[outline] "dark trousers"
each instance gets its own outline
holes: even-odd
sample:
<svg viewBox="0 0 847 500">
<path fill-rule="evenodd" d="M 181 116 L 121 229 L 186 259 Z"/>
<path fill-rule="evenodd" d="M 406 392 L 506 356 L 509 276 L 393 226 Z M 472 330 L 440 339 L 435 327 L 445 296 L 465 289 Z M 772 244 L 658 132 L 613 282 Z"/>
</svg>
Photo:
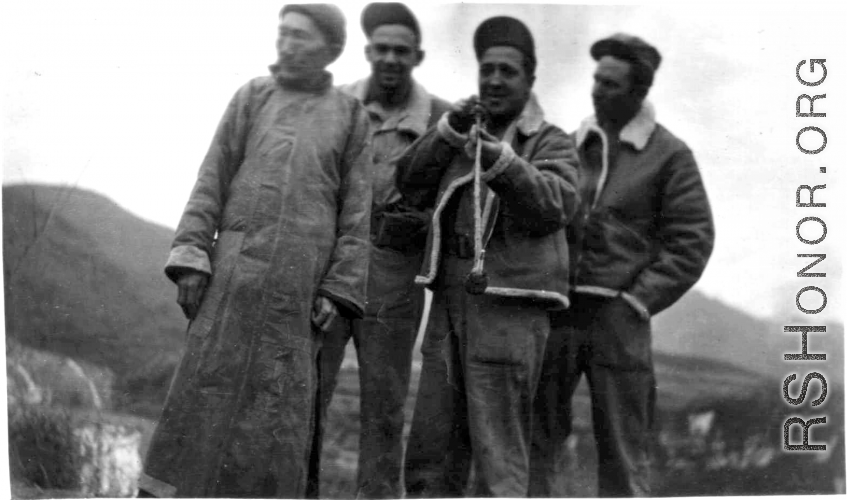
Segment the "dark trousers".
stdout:
<svg viewBox="0 0 847 500">
<path fill-rule="evenodd" d="M 622 299 L 575 294 L 569 310 L 551 314 L 551 333 L 547 346 L 542 374 L 535 400 L 535 419 L 532 442 L 532 474 L 530 496 L 539 497 L 563 496 L 562 492 L 556 490 L 557 477 L 563 472 L 557 468 L 565 452 L 565 442 L 571 430 L 571 397 L 583 373 L 587 376 L 590 388 L 593 426 L 598 455 L 598 495 L 602 497 L 623 496 L 651 496 L 650 481 L 649 451 L 652 445 L 652 424 L 656 393 L 656 386 L 652 363 L 650 322 L 644 320 Z"/>
<path fill-rule="evenodd" d="M 404 408 L 409 386 L 413 350 L 423 308 L 424 290 L 414 284 L 414 276 L 420 268 L 421 258 L 419 253 L 410 255 L 384 248 L 372 247 L 372 257 L 369 271 L 368 298 L 364 319 L 358 320 L 337 319 L 331 331 L 326 335 L 321 356 L 321 390 L 324 415 L 331 401 L 348 341 L 352 336 L 358 356 L 360 388 L 360 430 L 357 487 L 357 496 L 368 498 L 400 498 L 403 492 L 401 475 L 403 454 L 402 436 L 405 418 Z"/>
<path fill-rule="evenodd" d="M 471 261 L 446 256 L 442 265 L 443 283 L 434 293 L 429 320 L 422 348 L 423 366 L 405 464 L 406 493 L 410 497 L 459 497 L 467 495 L 489 497 L 525 497 L 528 491 L 532 401 L 541 367 L 545 344 L 549 331 L 549 320 L 546 309 L 525 299 L 468 294 L 464 288 L 464 277 L 470 269 Z"/>
</svg>

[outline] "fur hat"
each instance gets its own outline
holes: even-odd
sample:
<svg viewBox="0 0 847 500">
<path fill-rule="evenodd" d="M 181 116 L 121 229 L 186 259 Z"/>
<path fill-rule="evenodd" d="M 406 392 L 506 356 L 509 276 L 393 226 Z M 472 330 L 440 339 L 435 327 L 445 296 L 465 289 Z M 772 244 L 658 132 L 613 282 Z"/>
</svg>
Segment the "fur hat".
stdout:
<svg viewBox="0 0 847 500">
<path fill-rule="evenodd" d="M 591 56 L 596 60 L 608 55 L 634 63 L 642 64 L 654 72 L 659 68 L 661 61 L 661 56 L 657 49 L 640 38 L 636 36 L 621 33 L 617 33 L 594 43 L 591 47 L 590 52 Z"/>
<path fill-rule="evenodd" d="M 487 49 L 496 46 L 511 46 L 522 52 L 528 61 L 526 68 L 530 75 L 534 74 L 536 63 L 534 41 L 531 33 L 524 23 L 514 18 L 505 16 L 498 16 L 483 21 L 475 31 L 473 41 L 477 60 L 481 59 Z"/>
<path fill-rule="evenodd" d="M 316 3 L 312 4 L 290 4 L 283 7 L 280 13 L 281 18 L 287 13 L 294 12 L 309 16 L 326 38 L 328 43 L 333 44 L 337 47 L 333 60 L 339 56 L 343 50 L 346 40 L 346 20 L 342 11 L 335 4 L 322 4 Z"/>
<path fill-rule="evenodd" d="M 368 4 L 363 10 L 361 18 L 361 24 L 364 32 L 369 38 L 378 26 L 389 24 L 394 24 L 406 26 L 415 33 L 419 44 L 421 40 L 421 34 L 419 25 L 417 19 L 408 7 L 402 3 L 394 2 L 377 2 Z"/>
</svg>

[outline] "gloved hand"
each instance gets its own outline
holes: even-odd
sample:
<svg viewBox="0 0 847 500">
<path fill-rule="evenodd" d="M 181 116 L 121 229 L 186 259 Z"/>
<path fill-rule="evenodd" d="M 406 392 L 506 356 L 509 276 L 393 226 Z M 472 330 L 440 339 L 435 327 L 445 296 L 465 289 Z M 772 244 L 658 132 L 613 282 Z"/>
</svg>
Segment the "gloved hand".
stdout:
<svg viewBox="0 0 847 500">
<path fill-rule="evenodd" d="M 321 329 L 323 332 L 327 332 L 331 328 L 332 324 L 339 314 L 338 308 L 331 299 L 323 296 L 317 296 L 314 301 L 312 311 L 311 319 L 314 325 Z"/>
<path fill-rule="evenodd" d="M 461 134 L 465 134 L 469 132 L 471 128 L 476 122 L 476 116 L 481 115 L 485 123 L 488 112 L 487 111 L 476 96 L 472 96 L 469 98 L 458 102 L 454 110 L 449 113 L 447 118 L 450 126 L 457 132 Z"/>
<path fill-rule="evenodd" d="M 475 155 L 477 141 L 481 141 L 481 165 L 483 170 L 487 170 L 493 166 L 502 153 L 503 147 L 499 139 L 486 131 L 473 126 L 469 132 L 469 139 L 466 146 L 469 157 Z"/>
<path fill-rule="evenodd" d="M 187 319 L 193 320 L 198 312 L 204 296 L 209 279 L 208 274 L 198 271 L 186 271 L 179 277 L 177 282 L 178 290 L 178 296 L 177 301 Z"/>
</svg>

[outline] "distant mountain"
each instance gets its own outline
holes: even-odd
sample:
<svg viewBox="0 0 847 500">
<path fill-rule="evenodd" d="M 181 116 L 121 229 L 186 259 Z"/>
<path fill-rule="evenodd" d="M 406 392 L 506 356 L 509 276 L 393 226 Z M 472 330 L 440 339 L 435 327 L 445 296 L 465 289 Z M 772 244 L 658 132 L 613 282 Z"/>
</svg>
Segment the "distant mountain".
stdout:
<svg viewBox="0 0 847 500">
<path fill-rule="evenodd" d="M 133 407 L 142 399 L 148 407 L 143 413 L 157 414 L 173 369 L 180 358 L 185 320 L 175 302 L 176 289 L 162 273 L 174 230 L 147 222 L 131 214 L 102 195 L 75 188 L 41 185 L 11 185 L 3 187 L 3 255 L 5 294 L 6 335 L 26 345 L 105 367 L 117 376 L 115 393 L 111 398 L 118 406 Z"/>
<path fill-rule="evenodd" d="M 684 296 L 679 302 L 653 319 L 653 347 L 657 352 L 719 360 L 773 377 L 784 378 L 785 374 L 799 370 L 816 369 L 823 370 L 828 379 L 843 381 L 844 337 L 844 326 L 839 323 L 827 323 L 827 333 L 809 333 L 809 353 L 826 352 L 828 356 L 826 362 L 786 362 L 782 356 L 786 353 L 799 353 L 801 348 L 801 334 L 783 332 L 783 325 L 815 325 L 815 319 L 810 317 L 802 318 L 789 314 L 779 323 L 773 320 L 761 320 L 694 289 Z"/>
</svg>

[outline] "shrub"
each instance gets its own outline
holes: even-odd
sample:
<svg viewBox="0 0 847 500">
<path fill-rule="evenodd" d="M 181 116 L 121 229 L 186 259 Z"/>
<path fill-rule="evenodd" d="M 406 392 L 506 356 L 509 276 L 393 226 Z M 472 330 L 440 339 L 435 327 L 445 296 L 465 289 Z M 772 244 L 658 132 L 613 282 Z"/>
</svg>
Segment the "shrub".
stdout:
<svg viewBox="0 0 847 500">
<path fill-rule="evenodd" d="M 9 452 L 11 477 L 28 485 L 48 489 L 76 489 L 79 485 L 79 469 L 81 463 L 78 440 L 74 434 L 70 416 L 64 411 L 38 407 L 31 407 L 19 410 L 9 417 Z"/>
</svg>

